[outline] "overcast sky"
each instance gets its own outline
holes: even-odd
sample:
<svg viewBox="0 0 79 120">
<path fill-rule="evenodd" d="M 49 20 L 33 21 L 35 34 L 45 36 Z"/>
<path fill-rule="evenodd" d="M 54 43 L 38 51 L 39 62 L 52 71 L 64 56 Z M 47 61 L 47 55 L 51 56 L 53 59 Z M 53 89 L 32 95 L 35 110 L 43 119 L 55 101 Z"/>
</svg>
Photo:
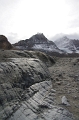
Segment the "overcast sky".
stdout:
<svg viewBox="0 0 79 120">
<path fill-rule="evenodd" d="M 79 33 L 79 0 L 0 0 L 0 34 L 2 34 L 8 37 L 9 41 L 12 43 L 19 41 L 17 40 L 25 39 L 30 37 L 34 34 L 38 33 L 39 32 L 44 33 L 44 34 L 47 38 L 51 38 L 53 36 L 57 34 L 63 33 L 66 34 L 74 34 Z"/>
</svg>

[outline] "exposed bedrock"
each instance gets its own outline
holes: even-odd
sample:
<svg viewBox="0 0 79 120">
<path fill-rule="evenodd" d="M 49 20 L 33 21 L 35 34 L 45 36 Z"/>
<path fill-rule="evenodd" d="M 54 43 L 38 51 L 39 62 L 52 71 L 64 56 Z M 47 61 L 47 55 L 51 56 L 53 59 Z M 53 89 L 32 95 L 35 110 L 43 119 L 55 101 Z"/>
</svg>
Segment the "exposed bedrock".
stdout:
<svg viewBox="0 0 79 120">
<path fill-rule="evenodd" d="M 53 88 L 52 86 L 51 77 L 46 64 L 40 60 L 35 58 L 11 58 L 7 61 L 9 62 L 1 62 L 0 65 L 0 120 L 73 120 L 72 115 L 72 114 L 68 112 L 68 111 L 61 107 L 57 106 L 55 96 L 56 92 Z"/>
<path fill-rule="evenodd" d="M 56 103 L 55 96 L 56 92 L 52 87 L 51 81 L 42 81 L 44 82 L 36 83 L 28 88 L 26 91 L 25 95 L 25 99 L 19 103 L 20 102 L 17 102 L 10 104 L 2 110 L 0 116 L 4 118 L 2 118 L 0 119 L 7 120 L 5 119 L 10 120 L 73 120 L 73 117 L 71 113 L 63 108 L 56 105 Z"/>
<path fill-rule="evenodd" d="M 6 102 L 6 101 L 10 101 L 17 98 L 21 97 L 21 93 L 27 88 L 31 85 L 37 82 L 42 82 L 40 81 L 48 80 L 50 79 L 50 75 L 47 68 L 43 62 L 38 59 L 28 58 L 14 58 L 9 61 L 11 62 L 4 62 L 0 63 L 0 104 L 2 104 Z"/>
</svg>

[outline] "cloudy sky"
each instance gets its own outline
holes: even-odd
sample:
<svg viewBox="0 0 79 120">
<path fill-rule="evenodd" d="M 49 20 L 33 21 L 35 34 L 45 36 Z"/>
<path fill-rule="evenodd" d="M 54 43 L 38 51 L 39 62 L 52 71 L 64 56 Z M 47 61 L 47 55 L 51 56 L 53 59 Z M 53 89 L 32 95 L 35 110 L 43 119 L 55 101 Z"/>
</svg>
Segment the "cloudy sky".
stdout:
<svg viewBox="0 0 79 120">
<path fill-rule="evenodd" d="M 54 36 L 55 35 L 64 33 L 65 34 L 79 34 L 79 0 L 0 0 L 0 34 L 2 34 L 8 37 L 8 38 L 11 43 L 17 42 L 18 40 L 25 39 L 30 37 L 34 34 L 38 33 L 39 32 L 44 33 L 44 35 L 48 38 L 50 38 Z"/>
</svg>

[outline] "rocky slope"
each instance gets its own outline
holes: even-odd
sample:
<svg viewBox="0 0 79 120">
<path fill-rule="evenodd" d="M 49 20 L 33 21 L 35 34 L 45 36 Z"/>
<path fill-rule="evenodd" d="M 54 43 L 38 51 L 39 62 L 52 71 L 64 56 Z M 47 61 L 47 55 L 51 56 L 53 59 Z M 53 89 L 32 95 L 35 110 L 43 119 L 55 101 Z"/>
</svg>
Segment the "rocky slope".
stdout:
<svg viewBox="0 0 79 120">
<path fill-rule="evenodd" d="M 39 34 L 34 35 L 30 38 L 25 40 L 19 41 L 19 42 L 14 44 L 15 47 L 19 49 L 26 50 L 24 49 L 31 50 L 38 50 L 46 52 L 52 52 L 63 53 L 63 51 L 58 48 L 55 44 L 54 42 L 48 40 L 44 35 L 39 33 Z"/>
<path fill-rule="evenodd" d="M 13 48 L 13 47 L 8 40 L 4 35 L 0 35 L 0 49 L 4 49 L 9 50 Z"/>
<path fill-rule="evenodd" d="M 79 53 L 79 40 L 71 39 L 69 39 L 69 38 L 65 36 L 61 38 L 54 41 L 56 45 L 57 45 L 59 49 L 66 51 L 68 53 Z"/>
<path fill-rule="evenodd" d="M 52 57 L 48 56 L 43 53 L 39 52 L 28 51 L 24 51 L 10 50 L 12 51 L 6 50 L 0 50 L 1 57 L 0 66 L 0 120 L 29 120 L 53 120 L 73 120 L 73 115 L 67 110 L 63 107 L 60 107 L 57 102 L 56 97 L 56 90 L 54 90 L 53 83 L 55 81 L 51 81 L 51 75 L 49 71 L 51 68 L 48 71 L 48 67 L 52 66 L 52 68 L 54 64 L 56 64 L 54 59 Z M 6 58 L 4 57 L 6 54 Z M 14 56 L 9 56 L 12 55 Z M 54 72 L 53 75 L 54 77 Z"/>
</svg>

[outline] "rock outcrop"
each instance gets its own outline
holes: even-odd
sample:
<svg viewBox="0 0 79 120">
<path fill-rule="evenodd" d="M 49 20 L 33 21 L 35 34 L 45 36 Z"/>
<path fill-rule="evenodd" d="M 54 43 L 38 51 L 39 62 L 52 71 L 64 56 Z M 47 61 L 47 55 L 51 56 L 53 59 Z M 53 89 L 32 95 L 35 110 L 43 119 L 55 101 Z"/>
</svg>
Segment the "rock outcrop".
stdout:
<svg viewBox="0 0 79 120">
<path fill-rule="evenodd" d="M 0 66 L 0 103 L 3 104 L 8 101 L 10 102 L 12 100 L 17 99 L 15 98 L 21 96 L 21 93 L 27 88 L 33 84 L 39 82 L 50 79 L 50 76 L 46 66 L 38 59 L 32 58 L 14 58 L 9 61 L 11 62 L 1 63 Z M 16 91 L 18 92 L 15 92 Z"/>
<path fill-rule="evenodd" d="M 4 35 L 0 35 L 0 49 L 4 49 L 9 50 L 13 48 L 13 47 L 8 40 Z"/>
<path fill-rule="evenodd" d="M 26 120 L 73 120 L 72 114 L 70 113 L 66 110 L 61 107 L 56 106 L 55 99 L 55 92 L 56 92 L 53 88 L 52 90 L 52 85 L 51 81 L 42 81 L 44 82 L 37 83 L 33 85 L 28 88 L 28 92 L 26 92 L 26 99 L 21 103 L 19 107 L 8 120 L 23 120 L 21 119 Z"/>
<path fill-rule="evenodd" d="M 73 120 L 73 117 L 71 113 L 63 108 L 58 106 L 56 102 L 56 97 L 55 99 L 56 92 L 53 88 L 51 80 L 51 76 L 50 74 L 47 66 L 52 65 L 55 63 L 52 57 L 46 55 L 41 53 L 29 51 L 17 51 L 13 50 L 11 51 L 7 51 L 3 50 L 5 51 L 1 51 L 1 53 L 5 53 L 8 55 L 6 57 L 6 61 L 2 59 L 2 62 L 0 62 L 0 120 L 42 120 Z M 13 58 L 6 53 L 9 53 L 8 52 L 13 54 L 14 55 Z"/>
</svg>

